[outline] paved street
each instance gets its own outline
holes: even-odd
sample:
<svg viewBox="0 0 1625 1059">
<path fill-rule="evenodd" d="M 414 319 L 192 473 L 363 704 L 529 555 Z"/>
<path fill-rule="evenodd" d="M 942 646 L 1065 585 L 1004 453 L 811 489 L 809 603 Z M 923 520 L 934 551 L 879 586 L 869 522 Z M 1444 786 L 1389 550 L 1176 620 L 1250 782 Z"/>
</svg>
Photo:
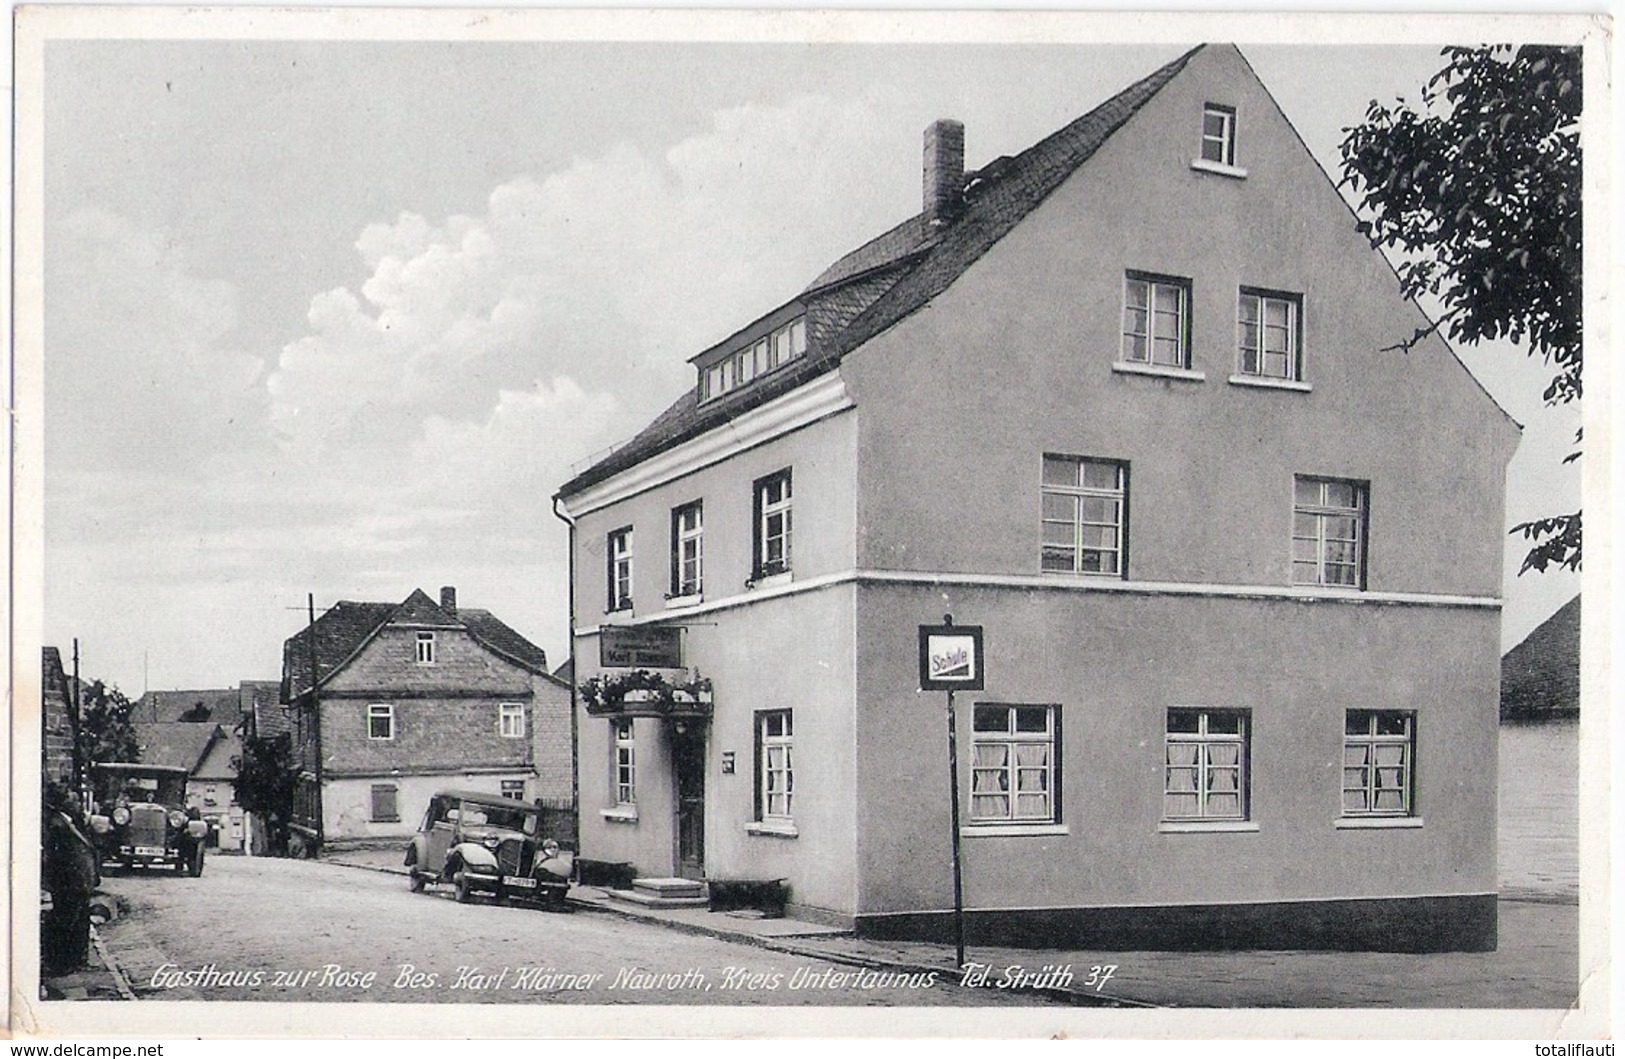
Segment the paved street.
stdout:
<svg viewBox="0 0 1625 1059">
<path fill-rule="evenodd" d="M 482 903 L 457 905 L 448 891 L 410 894 L 403 877 L 321 862 L 217 856 L 198 880 L 164 875 L 112 875 L 103 887 L 126 898 L 131 913 L 102 929 L 102 936 L 139 997 L 146 999 L 303 1001 L 838 1005 L 1041 1005 L 1043 998 L 957 988 L 939 973 L 931 986 L 894 971 L 867 971 L 590 912 L 560 913 Z"/>
</svg>

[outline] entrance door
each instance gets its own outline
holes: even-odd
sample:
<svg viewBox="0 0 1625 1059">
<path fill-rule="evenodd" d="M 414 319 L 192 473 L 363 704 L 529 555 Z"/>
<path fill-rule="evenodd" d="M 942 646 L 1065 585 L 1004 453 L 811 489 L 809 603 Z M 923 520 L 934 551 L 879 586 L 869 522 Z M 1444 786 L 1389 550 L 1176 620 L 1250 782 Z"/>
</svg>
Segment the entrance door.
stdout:
<svg viewBox="0 0 1625 1059">
<path fill-rule="evenodd" d="M 673 730 L 673 753 L 677 792 L 677 873 L 680 878 L 704 880 L 705 729 L 701 723 L 688 722 L 684 731 Z"/>
</svg>

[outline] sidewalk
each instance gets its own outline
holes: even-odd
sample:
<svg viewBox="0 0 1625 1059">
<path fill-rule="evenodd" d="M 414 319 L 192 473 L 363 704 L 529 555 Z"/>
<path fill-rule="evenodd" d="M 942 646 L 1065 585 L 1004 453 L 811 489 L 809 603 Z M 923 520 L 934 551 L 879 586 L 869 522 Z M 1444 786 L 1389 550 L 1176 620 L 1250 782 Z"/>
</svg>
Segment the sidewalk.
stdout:
<svg viewBox="0 0 1625 1059">
<path fill-rule="evenodd" d="M 1007 966 L 1039 972 L 1047 965 L 1070 966 L 1072 981 L 1029 992 L 1080 1004 L 1140 1007 L 1285 1007 L 1566 1009 L 1575 1002 L 1578 986 L 1578 903 L 1567 896 L 1518 891 L 1501 897 L 1499 950 L 1489 953 L 1398 954 L 1394 953 L 1262 951 L 1204 953 L 1064 951 L 968 946 L 966 960 L 992 966 L 995 981 Z M 957 980 L 954 947 L 922 942 L 885 942 L 855 938 L 850 932 L 790 919 L 751 919 L 697 908 L 653 909 L 612 899 L 602 889 L 577 886 L 568 895 L 576 907 L 752 945 L 793 956 L 848 965 L 914 972 L 930 970 Z M 399 850 L 356 850 L 324 858 L 336 864 L 406 875 Z M 1089 982 L 1092 968 L 1114 968 L 1099 989 Z"/>
<path fill-rule="evenodd" d="M 41 978 L 41 1000 L 95 1000 L 104 1001 L 133 1000 L 135 997 L 119 966 L 117 959 L 110 954 L 97 928 L 92 926 L 88 966 L 71 974 Z"/>
</svg>

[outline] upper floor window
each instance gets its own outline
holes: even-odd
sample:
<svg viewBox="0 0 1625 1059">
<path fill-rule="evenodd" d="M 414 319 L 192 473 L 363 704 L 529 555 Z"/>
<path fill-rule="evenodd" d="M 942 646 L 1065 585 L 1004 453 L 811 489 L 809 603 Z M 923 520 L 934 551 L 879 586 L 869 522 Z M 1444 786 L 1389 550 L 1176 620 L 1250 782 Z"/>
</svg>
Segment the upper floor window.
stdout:
<svg viewBox="0 0 1625 1059">
<path fill-rule="evenodd" d="M 1245 711 L 1196 708 L 1174 708 L 1167 711 L 1164 812 L 1167 820 L 1248 820 L 1249 717 Z"/>
<path fill-rule="evenodd" d="M 754 487 L 755 541 L 754 578 L 760 578 L 786 572 L 791 568 L 792 544 L 792 492 L 791 471 L 786 469 L 756 481 Z"/>
<path fill-rule="evenodd" d="M 806 350 L 806 326 L 804 317 L 798 317 L 705 368 L 701 375 L 701 402 L 713 399 L 749 383 L 756 378 L 768 373 L 805 354 Z"/>
<path fill-rule="evenodd" d="M 999 705 L 978 703 L 973 710 L 972 764 L 970 817 L 974 823 L 1059 822 L 1059 714 L 1053 705 Z"/>
<path fill-rule="evenodd" d="M 416 636 L 415 657 L 416 663 L 422 665 L 428 665 L 436 663 L 436 634 L 432 632 L 418 632 Z"/>
<path fill-rule="evenodd" d="M 1293 580 L 1294 584 L 1364 588 L 1365 535 L 1368 489 L 1365 483 L 1338 479 L 1297 476 L 1294 483 Z"/>
<path fill-rule="evenodd" d="M 392 740 L 395 733 L 394 708 L 392 704 L 373 704 L 368 706 L 367 721 L 369 738 L 376 740 Z"/>
<path fill-rule="evenodd" d="M 1190 367 L 1189 315 L 1191 281 L 1186 279 L 1131 272 L 1125 276 L 1125 298 L 1121 357 L 1126 362 L 1182 369 Z"/>
<path fill-rule="evenodd" d="M 703 590 L 703 510 L 701 501 L 695 501 L 672 510 L 672 539 L 670 597 L 698 596 Z"/>
<path fill-rule="evenodd" d="M 1123 575 L 1124 523 L 1128 466 L 1118 462 L 1069 456 L 1047 455 L 1043 457 L 1041 570 L 1119 576 Z"/>
<path fill-rule="evenodd" d="M 1238 302 L 1239 369 L 1242 374 L 1297 382 L 1302 380 L 1301 325 L 1301 295 L 1241 288 Z"/>
<path fill-rule="evenodd" d="M 1405 711 L 1383 710 L 1346 710 L 1342 795 L 1342 807 L 1344 816 L 1407 816 L 1413 813 L 1414 714 Z"/>
<path fill-rule="evenodd" d="M 525 734 L 525 719 L 523 703 L 500 703 L 499 708 L 499 735 L 504 738 L 523 738 Z"/>
<path fill-rule="evenodd" d="M 606 610 L 613 612 L 632 608 L 633 527 L 625 527 L 608 534 L 606 550 L 607 558 L 607 581 Z"/>
<path fill-rule="evenodd" d="M 1235 147 L 1236 113 L 1235 108 L 1219 104 L 1206 103 L 1203 110 L 1200 159 L 1229 167 L 1235 165 Z"/>
</svg>

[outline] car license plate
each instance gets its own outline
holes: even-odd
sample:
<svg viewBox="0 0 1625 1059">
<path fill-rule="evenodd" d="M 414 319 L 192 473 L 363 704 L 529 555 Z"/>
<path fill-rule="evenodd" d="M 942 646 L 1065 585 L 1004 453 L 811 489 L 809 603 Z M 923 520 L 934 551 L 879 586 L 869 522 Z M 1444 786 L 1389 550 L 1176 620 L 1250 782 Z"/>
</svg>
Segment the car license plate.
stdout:
<svg viewBox="0 0 1625 1059">
<path fill-rule="evenodd" d="M 165 855 L 165 849 L 160 847 L 137 846 L 134 851 L 137 856 L 154 856 L 161 857 Z"/>
<path fill-rule="evenodd" d="M 535 888 L 537 884 L 535 878 L 507 876 L 503 878 L 503 885 L 516 888 Z"/>
</svg>

